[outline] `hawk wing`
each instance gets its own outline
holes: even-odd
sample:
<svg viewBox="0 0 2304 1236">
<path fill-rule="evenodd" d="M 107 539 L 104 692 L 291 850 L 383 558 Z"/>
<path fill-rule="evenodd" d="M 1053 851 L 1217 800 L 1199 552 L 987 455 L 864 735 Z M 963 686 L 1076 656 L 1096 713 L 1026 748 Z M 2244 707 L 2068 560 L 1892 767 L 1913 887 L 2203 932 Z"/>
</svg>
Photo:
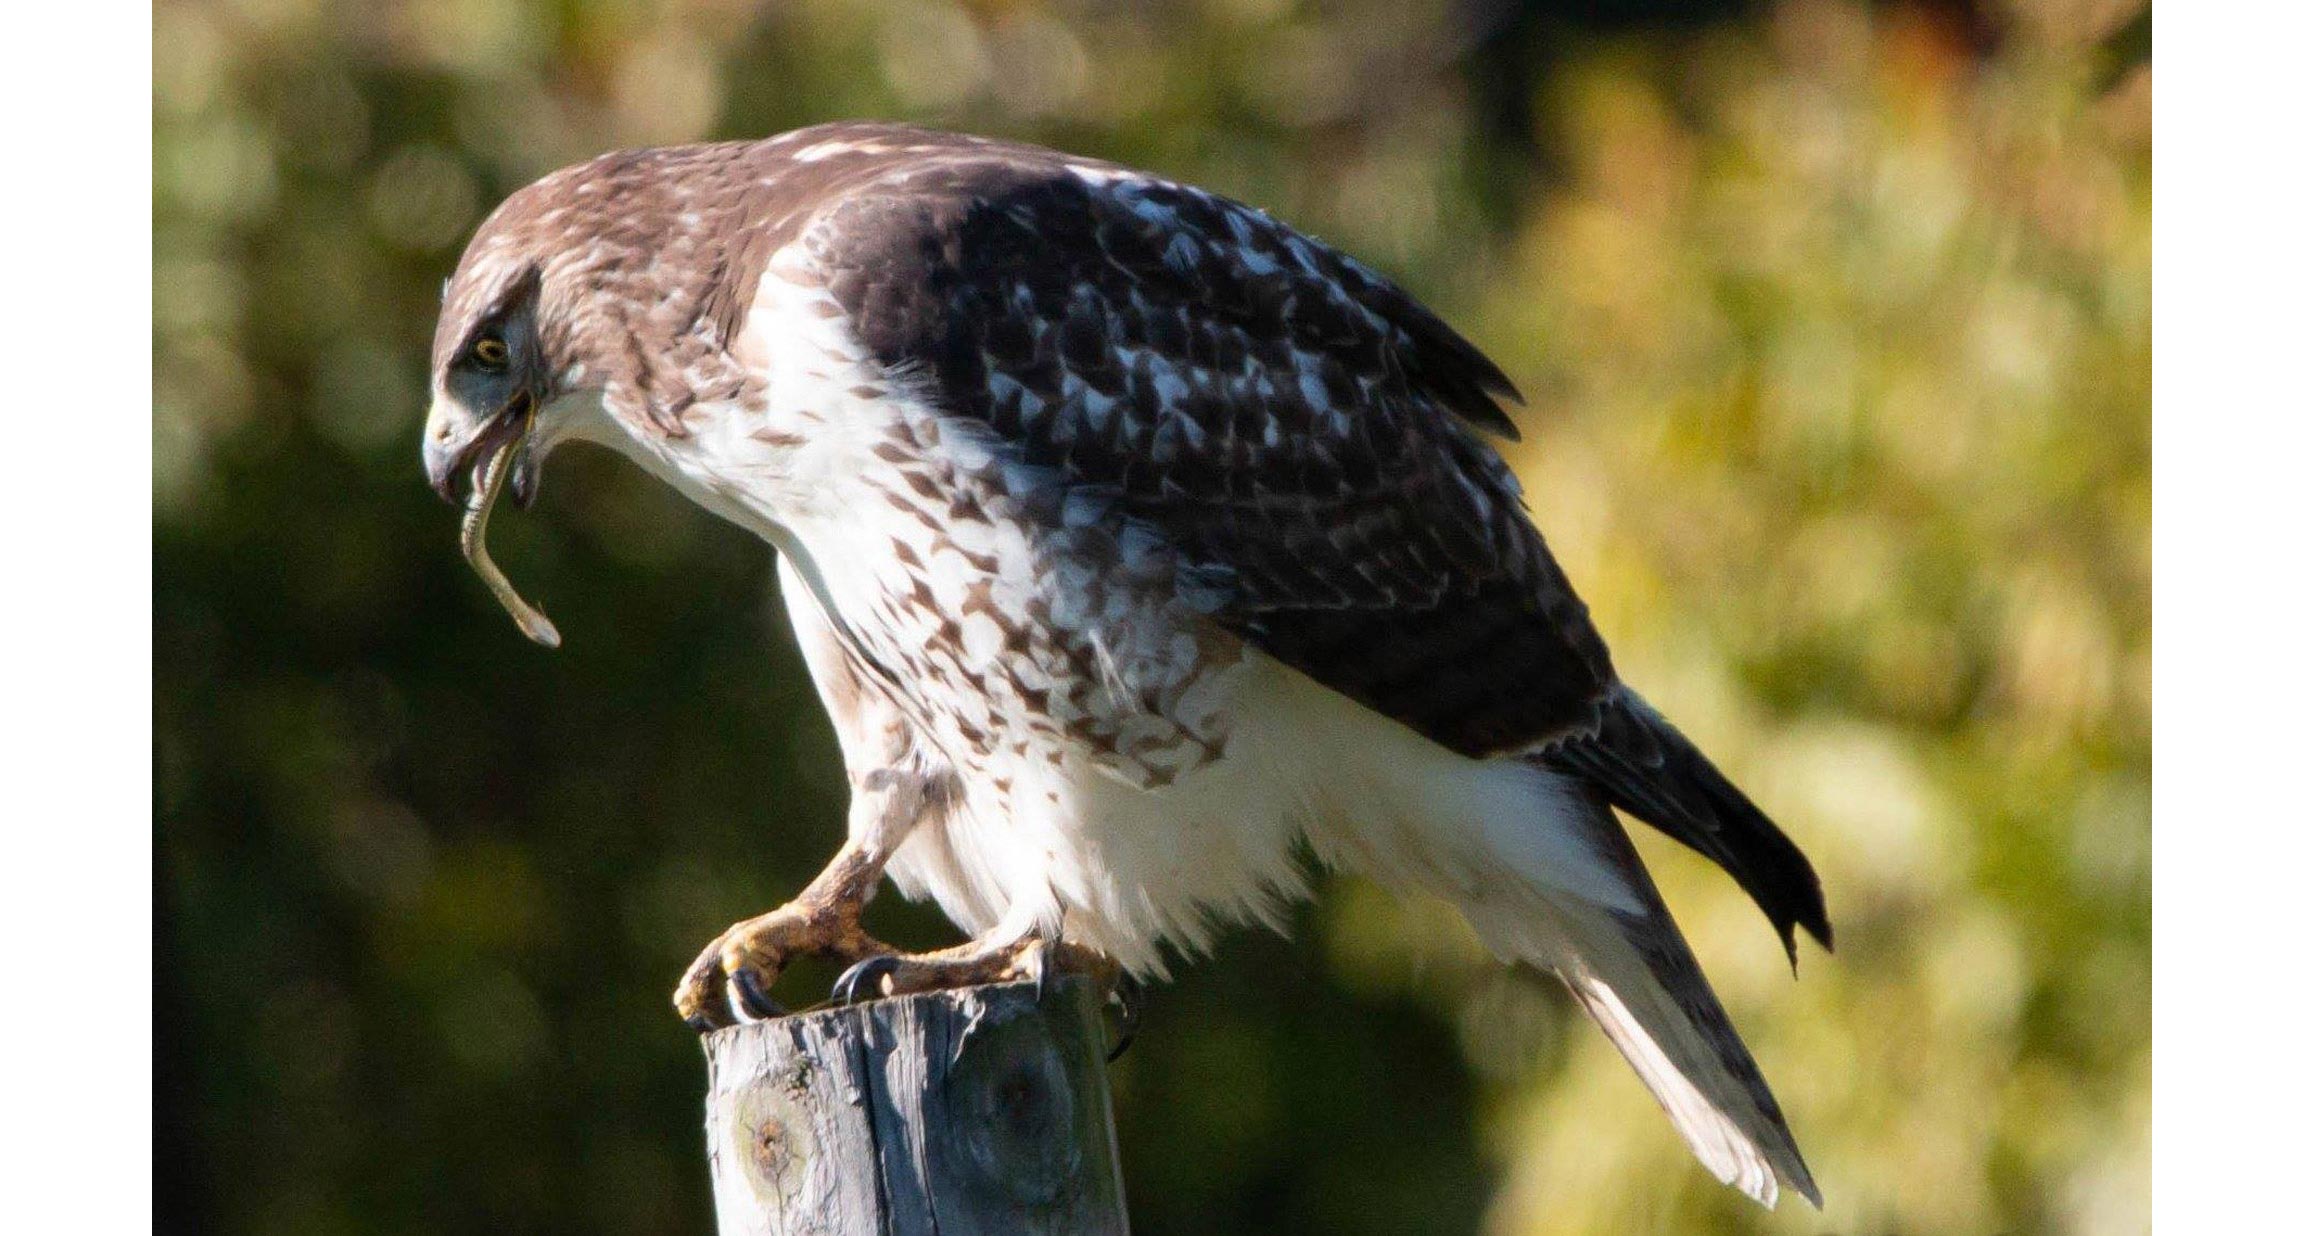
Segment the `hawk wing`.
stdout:
<svg viewBox="0 0 2304 1236">
<path fill-rule="evenodd" d="M 1524 510 L 1517 481 L 1474 426 L 1513 435 L 1497 399 L 1518 397 L 1496 366 L 1430 311 L 1371 269 L 1245 205 L 1127 170 L 1028 147 L 960 140 L 936 152 L 916 144 L 884 174 L 828 204 L 799 238 L 865 345 L 890 370 L 914 375 L 948 411 L 980 420 L 1028 466 L 1060 471 L 1069 500 L 1112 505 L 1159 532 L 1199 578 L 1220 581 L 1215 616 L 1253 646 L 1463 755 L 1525 754 L 1591 781 L 1612 801 L 1724 865 L 1756 898 L 1786 938 L 1796 922 L 1830 943 L 1816 878 L 1799 851 L 1687 743 L 1618 683 L 1605 644 Z"/>
</svg>

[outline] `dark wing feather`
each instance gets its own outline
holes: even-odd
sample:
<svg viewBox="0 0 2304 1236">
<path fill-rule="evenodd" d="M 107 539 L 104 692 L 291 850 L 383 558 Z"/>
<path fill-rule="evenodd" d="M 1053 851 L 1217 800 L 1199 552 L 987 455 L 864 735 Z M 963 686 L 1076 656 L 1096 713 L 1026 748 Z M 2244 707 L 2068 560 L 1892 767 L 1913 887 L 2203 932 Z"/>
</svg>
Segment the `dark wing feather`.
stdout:
<svg viewBox="0 0 2304 1236">
<path fill-rule="evenodd" d="M 879 181 L 828 206 L 803 239 L 864 344 L 886 365 L 922 375 L 951 411 L 983 420 L 1026 464 L 1062 470 L 1071 490 L 1158 530 L 1186 564 L 1226 583 L 1218 619 L 1272 656 L 1463 754 L 1523 753 L 1596 782 L 1617 803 L 1723 863 L 1781 926 L 1798 921 L 1828 939 L 1813 874 L 1795 849 L 1668 725 L 1627 725 L 1607 648 L 1522 507 L 1516 479 L 1472 426 L 1509 431 L 1497 400 L 1514 394 L 1497 367 L 1411 296 L 1362 265 L 1250 208 L 1198 190 L 1025 146 L 973 144 L 909 156 Z"/>
<path fill-rule="evenodd" d="M 1513 475 L 1470 425 L 1509 427 L 1496 401 L 1512 390 L 1491 362 L 1422 306 L 1375 273 L 1250 208 L 1204 193 L 1023 147 L 911 160 L 884 191 L 857 193 L 830 208 L 806 241 L 862 339 L 884 363 L 928 372 L 934 393 L 955 411 L 983 419 L 1029 463 L 1064 469 L 1071 485 L 1110 499 L 1163 534 L 1187 563 L 1223 570 L 1232 587 L 1218 618 L 1274 657 L 1457 750 L 1478 756 L 1514 750 L 1590 723 L 1591 704 L 1614 678 L 1606 649 L 1524 511 Z"/>
<path fill-rule="evenodd" d="M 1833 941 L 1818 877 L 1795 843 L 1721 773 L 1701 751 L 1639 696 L 1621 685 L 1599 703 L 1597 728 L 1558 740 L 1537 757 L 1542 764 L 1581 775 L 1601 790 L 1612 803 L 1716 862 L 1744 887 L 1776 926 L 1789 955 L 1794 951 L 1793 927 L 1804 926 L 1828 950 Z"/>
</svg>

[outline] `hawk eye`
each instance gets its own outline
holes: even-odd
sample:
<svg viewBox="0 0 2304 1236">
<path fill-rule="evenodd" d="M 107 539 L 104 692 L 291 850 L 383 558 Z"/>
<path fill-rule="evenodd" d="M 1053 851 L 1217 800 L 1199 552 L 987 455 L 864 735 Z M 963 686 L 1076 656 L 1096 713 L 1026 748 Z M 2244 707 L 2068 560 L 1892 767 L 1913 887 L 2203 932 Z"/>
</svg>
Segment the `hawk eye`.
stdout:
<svg viewBox="0 0 2304 1236">
<path fill-rule="evenodd" d="M 494 371 L 503 369 L 509 360 L 509 348 L 502 339 L 494 336 L 484 336 L 474 344 L 470 355 L 474 363 L 483 370 Z"/>
</svg>

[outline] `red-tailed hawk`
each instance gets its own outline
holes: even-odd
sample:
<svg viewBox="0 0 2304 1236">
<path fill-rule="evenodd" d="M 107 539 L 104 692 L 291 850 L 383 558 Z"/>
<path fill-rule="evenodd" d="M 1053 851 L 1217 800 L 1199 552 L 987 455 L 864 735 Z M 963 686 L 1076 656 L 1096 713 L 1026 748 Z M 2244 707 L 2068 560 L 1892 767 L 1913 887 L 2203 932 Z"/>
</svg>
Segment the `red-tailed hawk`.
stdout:
<svg viewBox="0 0 2304 1236">
<path fill-rule="evenodd" d="M 1613 670 L 1608 651 L 1523 508 L 1517 483 L 1479 431 L 1510 436 L 1508 379 L 1464 338 L 1383 276 L 1257 210 L 1158 177 L 1045 149 L 879 124 L 833 124 L 761 141 L 615 153 L 553 174 L 512 196 L 482 225 L 448 286 L 436 338 L 424 464 L 443 496 L 471 474 L 466 550 L 536 639 L 558 640 L 485 558 L 484 517 L 503 486 L 525 506 L 549 450 L 572 438 L 610 444 L 696 502 L 771 541 L 808 664 L 837 729 L 854 790 L 846 846 L 798 900 L 724 933 L 684 978 L 676 1004 L 699 1029 L 773 1014 L 769 988 L 786 958 L 810 950 L 854 963 L 843 992 L 910 990 L 1024 973 L 1056 956 L 1158 974 L 1166 947 L 1201 948 L 1217 920 L 1266 918 L 1306 886 L 1291 856 L 1300 838 L 1325 862 L 1452 901 L 1498 957 L 1550 968 L 1616 1043 L 1714 1174 L 1771 1205 L 1781 1180 L 1813 1200 L 1818 1192 L 1768 1087 L 1704 979 L 1611 808 L 1639 817 L 1714 860 L 1747 888 L 1791 948 L 1795 925 L 1831 941 L 1817 877 L 1794 844 Z M 899 957 L 864 933 L 858 915 L 884 872 L 908 895 L 932 897 L 973 939 L 943 953 Z"/>
</svg>

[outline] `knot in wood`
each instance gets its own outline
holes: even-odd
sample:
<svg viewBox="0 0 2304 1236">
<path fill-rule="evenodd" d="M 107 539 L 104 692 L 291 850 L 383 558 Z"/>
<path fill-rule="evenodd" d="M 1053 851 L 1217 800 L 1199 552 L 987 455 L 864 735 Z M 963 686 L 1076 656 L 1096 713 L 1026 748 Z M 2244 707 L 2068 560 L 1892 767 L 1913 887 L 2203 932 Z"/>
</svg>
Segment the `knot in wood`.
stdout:
<svg viewBox="0 0 2304 1236">
<path fill-rule="evenodd" d="M 967 1130 L 966 1159 L 982 1183 L 997 1188 L 1027 1206 L 1042 1206 L 1062 1198 L 1081 1170 L 1081 1131 L 1075 1127 L 1077 1106 L 1065 1060 L 1043 1020 L 1017 1018 L 992 1026 L 981 1026 L 964 1037 L 948 1082 L 959 1126 Z"/>
</svg>

